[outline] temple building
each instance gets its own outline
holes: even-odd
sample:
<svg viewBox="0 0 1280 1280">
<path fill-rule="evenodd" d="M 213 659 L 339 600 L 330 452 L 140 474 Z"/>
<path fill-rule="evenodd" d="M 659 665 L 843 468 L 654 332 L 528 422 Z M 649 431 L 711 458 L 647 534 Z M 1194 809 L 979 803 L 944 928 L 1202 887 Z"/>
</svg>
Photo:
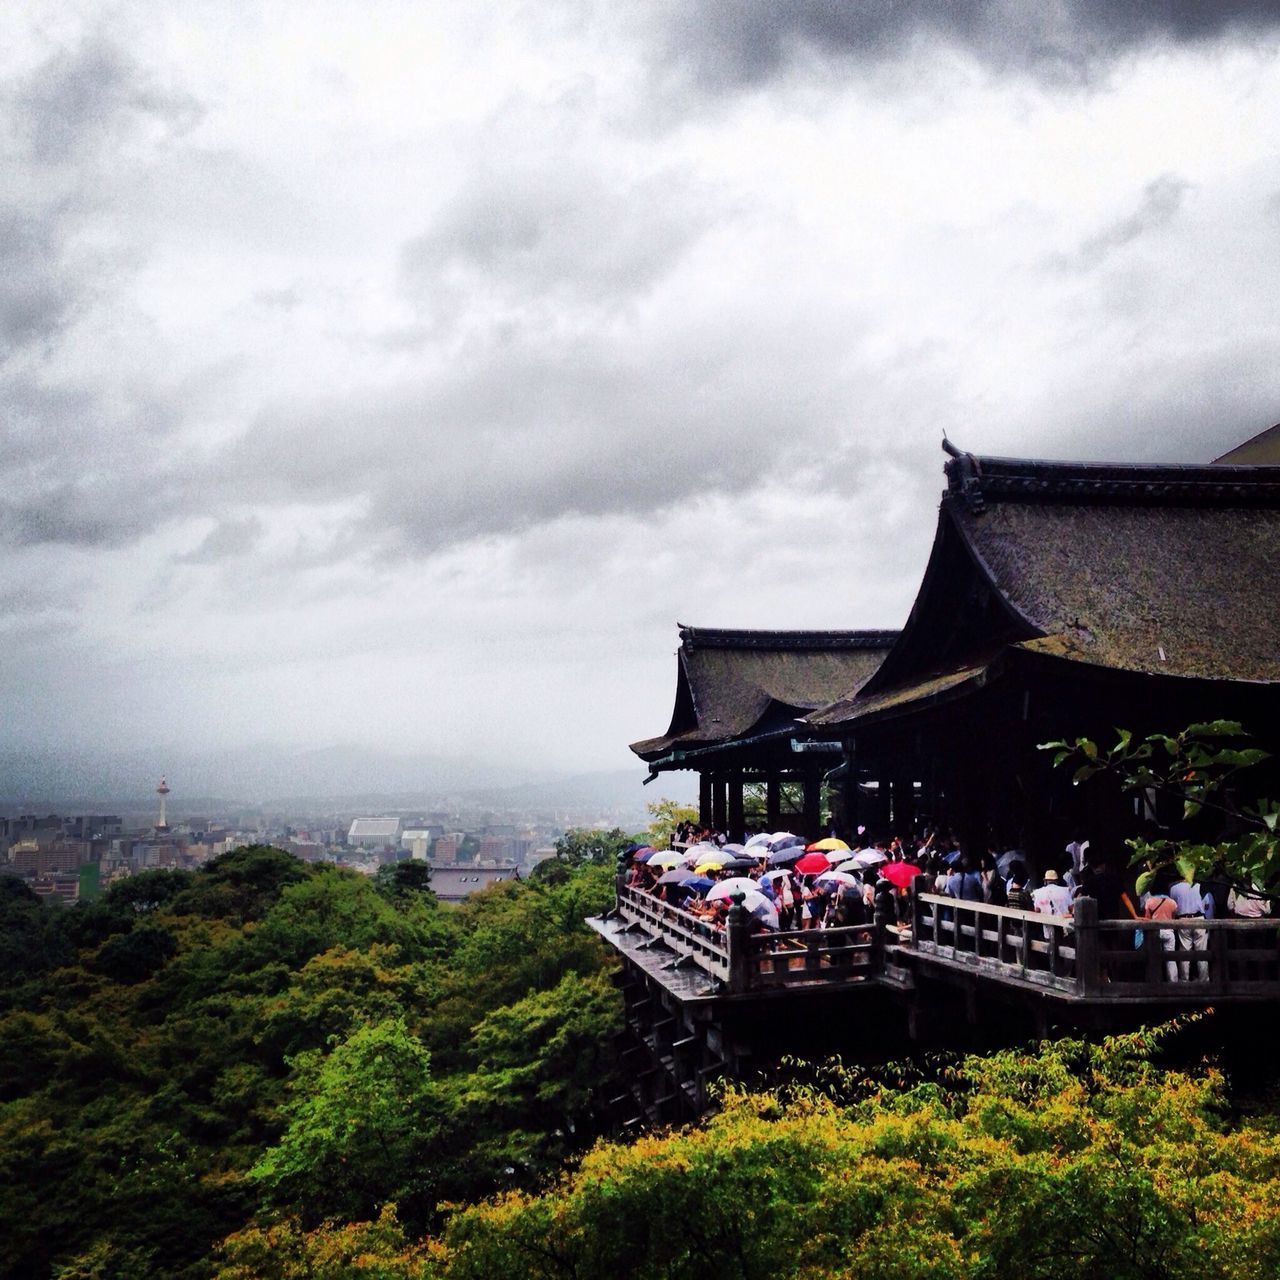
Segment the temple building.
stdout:
<svg viewBox="0 0 1280 1280">
<path fill-rule="evenodd" d="M 757 829 L 775 830 L 789 825 L 816 831 L 821 821 L 821 786 L 824 774 L 840 764 L 840 748 L 810 735 L 796 736 L 800 718 L 861 686 L 873 674 L 899 635 L 894 631 L 776 631 L 711 629 L 681 625 L 674 710 L 666 734 L 631 744 L 631 749 L 650 766 L 650 782 L 664 770 L 696 770 L 700 780 L 700 821 L 740 838 L 749 816 Z M 753 786 L 760 794 L 760 807 L 748 814 L 747 793 Z"/>
<path fill-rule="evenodd" d="M 834 821 L 847 835 L 863 824 L 878 835 L 945 825 L 970 846 L 1018 847 L 1049 857 L 1077 832 L 1118 841 L 1157 815 L 1158 802 L 1075 791 L 1039 743 L 1082 734 L 1108 743 L 1116 730 L 1176 732 L 1193 722 L 1237 719 L 1280 761 L 1280 468 L 1274 465 L 1136 466 L 979 457 L 950 446 L 936 535 L 914 606 L 902 632 L 724 632 L 682 627 L 675 708 L 667 734 L 632 746 L 653 771 L 695 768 L 701 776 L 702 819 L 735 835 L 743 827 L 742 784 L 762 781 L 773 797 L 785 782 L 798 783 L 805 797 L 799 812 L 788 816 L 773 799 L 761 825 L 815 835 L 820 831 L 823 782 Z M 1266 782 L 1279 795 L 1280 777 Z"/>
</svg>

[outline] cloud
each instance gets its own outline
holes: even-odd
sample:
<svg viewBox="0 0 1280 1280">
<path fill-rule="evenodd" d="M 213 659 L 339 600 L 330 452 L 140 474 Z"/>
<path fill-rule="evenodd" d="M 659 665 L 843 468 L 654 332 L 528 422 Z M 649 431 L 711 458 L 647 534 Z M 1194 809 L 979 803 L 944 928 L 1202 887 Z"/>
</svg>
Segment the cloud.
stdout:
<svg viewBox="0 0 1280 1280">
<path fill-rule="evenodd" d="M 1126 3 L 1115 0 L 1068 0 L 1030 4 L 1020 0 L 759 0 L 698 0 L 672 4 L 660 38 L 661 61 L 684 66 L 704 87 L 721 90 L 763 84 L 813 56 L 867 65 L 893 60 L 926 42 L 956 48 L 996 74 L 1025 74 L 1050 83 L 1086 84 L 1125 53 L 1162 44 L 1204 44 L 1227 36 L 1250 40 L 1273 37 L 1280 26 L 1280 5 L 1274 0 L 1171 0 L 1165 3 Z"/>
<path fill-rule="evenodd" d="M 467 304 L 609 308 L 635 302 L 677 266 L 685 253 L 722 213 L 683 171 L 669 170 L 628 178 L 597 158 L 593 164 L 560 160 L 544 165 L 514 164 L 473 176 L 437 214 L 428 230 L 406 243 L 401 255 L 402 278 L 408 295 L 425 303 L 438 318 L 452 321 Z"/>
<path fill-rule="evenodd" d="M 59 165 L 99 156 L 105 147 L 119 145 L 126 133 L 143 125 L 158 125 L 165 130 L 186 131 L 201 114 L 198 102 L 186 93 L 160 87 L 132 58 L 102 35 L 92 35 L 83 40 L 76 48 L 58 51 L 7 94 L 19 136 L 25 141 L 34 160 L 43 165 Z"/>
<path fill-rule="evenodd" d="M 218 521 L 197 547 L 188 552 L 174 557 L 177 562 L 187 564 L 216 564 L 228 559 L 238 558 L 250 552 L 257 544 L 263 532 L 263 522 L 256 517 Z"/>
<path fill-rule="evenodd" d="M 1115 251 L 1132 243 L 1151 231 L 1166 227 L 1173 221 L 1181 208 L 1186 194 L 1193 184 L 1174 174 L 1163 174 L 1146 184 L 1137 208 L 1133 213 L 1116 220 L 1082 241 L 1074 255 L 1054 259 L 1055 265 L 1071 268 L 1088 270 L 1098 266 Z"/>
</svg>

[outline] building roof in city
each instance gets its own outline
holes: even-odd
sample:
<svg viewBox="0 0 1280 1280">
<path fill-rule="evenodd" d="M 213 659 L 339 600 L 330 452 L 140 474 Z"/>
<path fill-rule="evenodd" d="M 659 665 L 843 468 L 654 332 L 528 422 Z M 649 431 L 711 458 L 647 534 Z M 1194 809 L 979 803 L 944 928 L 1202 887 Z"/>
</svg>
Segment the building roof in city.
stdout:
<svg viewBox="0 0 1280 1280">
<path fill-rule="evenodd" d="M 352 821 L 348 834 L 348 840 L 385 838 L 395 840 L 400 837 L 400 819 L 378 818 L 357 818 Z"/>
<path fill-rule="evenodd" d="M 633 752 L 649 762 L 677 749 L 693 749 L 783 728 L 802 715 L 858 688 L 874 671 L 899 634 L 895 631 L 873 630 L 845 631 L 735 630 L 680 626 L 675 703 L 667 733 L 631 744 Z"/>
</svg>

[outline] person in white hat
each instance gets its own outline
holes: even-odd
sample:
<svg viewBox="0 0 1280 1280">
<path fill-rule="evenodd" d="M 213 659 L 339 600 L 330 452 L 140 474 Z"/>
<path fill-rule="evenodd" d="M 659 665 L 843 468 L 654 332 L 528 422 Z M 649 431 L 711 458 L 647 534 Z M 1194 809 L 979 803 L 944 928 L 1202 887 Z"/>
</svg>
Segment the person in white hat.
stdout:
<svg viewBox="0 0 1280 1280">
<path fill-rule="evenodd" d="M 1045 872 L 1043 885 L 1032 893 L 1032 901 L 1034 909 L 1041 914 L 1065 917 L 1070 916 L 1072 896 L 1070 890 L 1060 882 L 1057 871 L 1051 868 Z"/>
</svg>

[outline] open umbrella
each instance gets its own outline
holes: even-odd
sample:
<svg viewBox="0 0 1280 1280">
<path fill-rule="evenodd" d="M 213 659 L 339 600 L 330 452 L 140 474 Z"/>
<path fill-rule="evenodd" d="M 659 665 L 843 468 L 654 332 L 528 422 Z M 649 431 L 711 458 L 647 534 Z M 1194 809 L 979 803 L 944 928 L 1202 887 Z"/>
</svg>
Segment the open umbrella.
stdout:
<svg viewBox="0 0 1280 1280">
<path fill-rule="evenodd" d="M 830 866 L 835 867 L 846 860 L 847 851 L 829 850 L 827 851 L 817 851 L 827 858 Z"/>
<path fill-rule="evenodd" d="M 771 852 L 767 860 L 769 867 L 790 866 L 798 862 L 805 855 L 801 847 L 793 847 L 788 849 Z"/>
<path fill-rule="evenodd" d="M 722 852 L 734 855 L 739 855 L 743 853 L 745 847 L 743 844 L 730 842 L 720 846 Z"/>
<path fill-rule="evenodd" d="M 695 864 L 701 864 L 711 862 L 722 864 L 733 860 L 735 854 L 722 850 L 703 846 L 692 852 L 695 856 Z"/>
<path fill-rule="evenodd" d="M 805 853 L 795 864 L 795 869 L 802 874 L 813 874 L 830 870 L 830 864 L 826 856 L 820 853 Z"/>
<path fill-rule="evenodd" d="M 652 849 L 638 851 L 633 857 L 633 861 L 639 864 L 645 864 L 656 855 L 656 851 Z"/>
<path fill-rule="evenodd" d="M 743 907 L 764 924 L 768 929 L 775 930 L 779 929 L 779 918 L 776 908 L 764 895 L 758 892 L 754 892 L 744 896 Z"/>
<path fill-rule="evenodd" d="M 716 884 L 706 893 L 707 901 L 715 901 L 721 899 L 729 900 L 736 893 L 750 894 L 759 892 L 756 883 L 747 877 L 738 876 L 729 878 Z"/>
<path fill-rule="evenodd" d="M 647 865 L 652 868 L 660 867 L 667 871 L 683 863 L 683 858 L 677 854 L 669 852 L 665 852 L 654 855 L 647 860 Z"/>
<path fill-rule="evenodd" d="M 803 849 L 805 842 L 802 837 L 788 833 L 778 833 L 771 842 L 771 848 L 775 851 L 796 847 Z"/>
<path fill-rule="evenodd" d="M 709 877 L 694 875 L 683 881 L 683 887 L 699 894 L 703 894 L 715 884 Z"/>
<path fill-rule="evenodd" d="M 687 869 L 678 868 L 665 872 L 656 882 L 660 885 L 675 884 L 684 884 L 695 878 Z"/>
<path fill-rule="evenodd" d="M 852 874 L 832 870 L 817 876 L 815 883 L 820 886 L 835 885 L 843 885 L 855 887 L 860 886 L 860 881 Z"/>
<path fill-rule="evenodd" d="M 749 838 L 746 842 L 745 847 L 750 848 L 760 845 L 768 845 L 773 838 L 771 834 L 767 832 L 759 832 Z"/>
<path fill-rule="evenodd" d="M 863 866 L 855 858 L 844 861 L 836 866 L 835 870 L 843 872 L 857 872 L 862 870 Z"/>
<path fill-rule="evenodd" d="M 923 874 L 922 869 L 914 864 L 900 861 L 885 864 L 880 870 L 880 875 L 899 888 L 905 888 L 917 876 Z"/>
<path fill-rule="evenodd" d="M 888 861 L 887 855 L 877 849 L 867 849 L 854 854 L 853 861 L 860 867 L 872 867 Z"/>
<path fill-rule="evenodd" d="M 807 846 L 807 851 L 829 852 L 833 851 L 842 852 L 847 852 L 851 849 L 848 844 L 838 838 L 828 837 Z"/>
<path fill-rule="evenodd" d="M 776 868 L 764 873 L 761 878 L 763 880 L 773 881 L 791 874 L 790 868 Z"/>
<path fill-rule="evenodd" d="M 744 872 L 757 869 L 759 864 L 754 859 L 737 857 L 721 864 L 721 870 L 731 872 Z"/>
</svg>

